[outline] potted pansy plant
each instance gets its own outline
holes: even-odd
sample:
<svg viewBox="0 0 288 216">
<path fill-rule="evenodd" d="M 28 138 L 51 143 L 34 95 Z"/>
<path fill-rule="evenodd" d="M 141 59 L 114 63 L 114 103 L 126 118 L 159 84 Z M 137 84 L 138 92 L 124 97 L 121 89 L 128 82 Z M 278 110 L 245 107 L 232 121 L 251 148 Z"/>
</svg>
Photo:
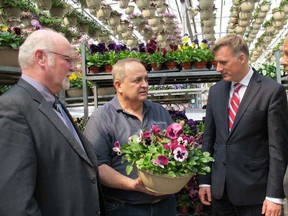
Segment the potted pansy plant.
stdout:
<svg viewBox="0 0 288 216">
<path fill-rule="evenodd" d="M 138 135 L 131 136 L 127 144 L 121 144 L 117 141 L 115 142 L 113 150 L 122 156 L 122 162 L 126 161 L 130 162 L 126 167 L 126 171 L 128 175 L 131 173 L 134 168 L 138 168 L 138 174 L 148 190 L 165 194 L 176 193 L 182 189 L 194 174 L 205 174 L 211 170 L 207 163 L 214 161 L 208 152 L 201 152 L 199 141 L 202 139 L 202 133 L 194 136 L 188 136 L 184 135 L 183 126 L 179 123 L 173 123 L 164 130 L 161 132 L 159 127 L 155 125 L 148 131 L 143 131 Z"/>
</svg>

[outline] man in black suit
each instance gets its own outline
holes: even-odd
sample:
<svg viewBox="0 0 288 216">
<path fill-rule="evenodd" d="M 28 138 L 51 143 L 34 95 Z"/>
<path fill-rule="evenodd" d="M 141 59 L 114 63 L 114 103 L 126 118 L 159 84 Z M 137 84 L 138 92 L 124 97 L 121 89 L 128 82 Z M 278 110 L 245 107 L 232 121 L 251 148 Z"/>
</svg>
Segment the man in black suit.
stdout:
<svg viewBox="0 0 288 216">
<path fill-rule="evenodd" d="M 238 35 L 227 35 L 217 41 L 213 48 L 213 52 L 218 63 L 217 70 L 224 78 L 210 89 L 206 112 L 205 129 L 203 141 L 203 150 L 210 152 L 216 161 L 211 165 L 212 173 L 208 175 L 200 177 L 200 184 L 199 195 L 203 204 L 210 205 L 212 200 L 212 211 L 215 216 L 235 215 L 240 216 L 259 216 L 263 214 L 267 216 L 280 216 L 284 195 L 282 183 L 287 162 L 288 128 L 288 114 L 286 93 L 284 87 L 271 79 L 260 75 L 248 64 L 249 53 L 247 43 Z M 240 86 L 238 90 L 234 90 L 234 84 Z"/>
<path fill-rule="evenodd" d="M 20 48 L 19 53 L 19 61 L 22 72 L 21 78 L 17 84 L 0 98 L 0 126 L 1 130 L 0 149 L 0 216 L 18 216 L 22 215 L 37 216 L 87 216 L 104 215 L 100 206 L 100 191 L 98 185 L 97 161 L 91 146 L 75 125 L 72 118 L 66 109 L 59 104 L 60 114 L 53 106 L 55 99 L 55 95 L 63 89 L 69 88 L 69 76 L 72 70 L 71 45 L 62 35 L 51 30 L 38 30 L 31 34 Z"/>
<path fill-rule="evenodd" d="M 284 41 L 283 48 L 283 55 L 281 59 L 281 64 L 283 65 L 286 72 L 286 75 L 288 75 L 288 37 L 286 37 Z M 288 196 L 288 169 L 287 169 L 285 174 L 284 181 L 284 191 L 287 198 Z"/>
</svg>

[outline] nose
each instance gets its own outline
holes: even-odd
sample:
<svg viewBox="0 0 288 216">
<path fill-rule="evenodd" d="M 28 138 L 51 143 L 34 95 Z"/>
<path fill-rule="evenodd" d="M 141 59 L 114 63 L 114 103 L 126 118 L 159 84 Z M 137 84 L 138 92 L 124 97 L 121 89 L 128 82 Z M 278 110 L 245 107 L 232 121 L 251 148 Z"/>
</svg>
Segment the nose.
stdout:
<svg viewBox="0 0 288 216">
<path fill-rule="evenodd" d="M 142 85 L 141 83 L 141 87 L 148 87 L 148 80 L 143 80 Z"/>
</svg>

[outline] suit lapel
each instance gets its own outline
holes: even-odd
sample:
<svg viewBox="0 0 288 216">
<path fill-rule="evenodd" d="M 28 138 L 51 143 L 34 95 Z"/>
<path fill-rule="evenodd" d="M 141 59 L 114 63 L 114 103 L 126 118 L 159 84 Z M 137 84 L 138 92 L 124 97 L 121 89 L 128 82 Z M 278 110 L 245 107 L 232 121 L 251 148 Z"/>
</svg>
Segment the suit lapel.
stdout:
<svg viewBox="0 0 288 216">
<path fill-rule="evenodd" d="M 224 83 L 221 94 L 221 101 L 222 105 L 221 106 L 223 110 L 222 109 L 221 113 L 224 113 L 224 119 L 225 125 L 224 123 L 224 128 L 227 133 L 229 132 L 228 123 L 228 112 L 229 100 L 229 96 L 231 84 L 231 82 L 224 82 Z"/>
<path fill-rule="evenodd" d="M 69 130 L 57 115 L 53 109 L 46 101 L 43 97 L 35 88 L 25 81 L 20 78 L 18 82 L 18 84 L 27 90 L 31 96 L 33 100 L 38 102 L 39 104 L 39 109 L 50 121 L 55 127 L 66 139 L 71 146 L 75 151 L 78 154 L 90 165 L 94 167 L 87 155 L 80 146 L 76 139 L 74 137 Z M 72 118 L 66 108 L 65 110 L 70 119 Z M 81 136 L 79 136 L 80 138 L 81 140 Z M 73 120 L 72 123 L 74 124 Z"/>
<path fill-rule="evenodd" d="M 244 95 L 240 104 L 239 107 L 234 123 L 230 134 L 234 131 L 242 117 L 243 117 L 243 115 L 247 109 L 249 105 L 255 97 L 255 96 L 259 90 L 261 81 L 260 77 L 258 73 L 254 72 L 252 77 L 251 78 Z"/>
</svg>

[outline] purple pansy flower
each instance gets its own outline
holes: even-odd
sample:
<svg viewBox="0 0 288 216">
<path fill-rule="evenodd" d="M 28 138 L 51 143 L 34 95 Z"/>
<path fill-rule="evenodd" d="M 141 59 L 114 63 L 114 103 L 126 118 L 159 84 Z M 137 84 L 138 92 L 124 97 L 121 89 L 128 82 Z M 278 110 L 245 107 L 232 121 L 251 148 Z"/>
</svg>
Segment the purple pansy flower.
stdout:
<svg viewBox="0 0 288 216">
<path fill-rule="evenodd" d="M 167 136 L 168 137 L 172 139 L 176 139 L 181 132 L 182 134 L 182 126 L 178 123 L 174 123 L 170 125 L 167 128 L 166 134 Z"/>
<path fill-rule="evenodd" d="M 162 167 L 160 168 L 164 168 L 164 165 L 166 165 L 170 162 L 169 161 L 167 157 L 163 155 L 159 155 L 157 159 L 156 161 L 156 159 L 152 160 L 153 164 Z"/>
<path fill-rule="evenodd" d="M 120 141 L 116 141 L 114 144 L 113 151 L 117 153 L 117 155 L 121 155 L 122 153 L 120 148 L 121 146 L 119 142 Z"/>
<path fill-rule="evenodd" d="M 188 157 L 188 153 L 187 149 L 183 146 L 182 145 L 178 145 L 174 150 L 173 152 L 174 156 L 174 159 L 177 161 L 182 162 Z"/>
</svg>

